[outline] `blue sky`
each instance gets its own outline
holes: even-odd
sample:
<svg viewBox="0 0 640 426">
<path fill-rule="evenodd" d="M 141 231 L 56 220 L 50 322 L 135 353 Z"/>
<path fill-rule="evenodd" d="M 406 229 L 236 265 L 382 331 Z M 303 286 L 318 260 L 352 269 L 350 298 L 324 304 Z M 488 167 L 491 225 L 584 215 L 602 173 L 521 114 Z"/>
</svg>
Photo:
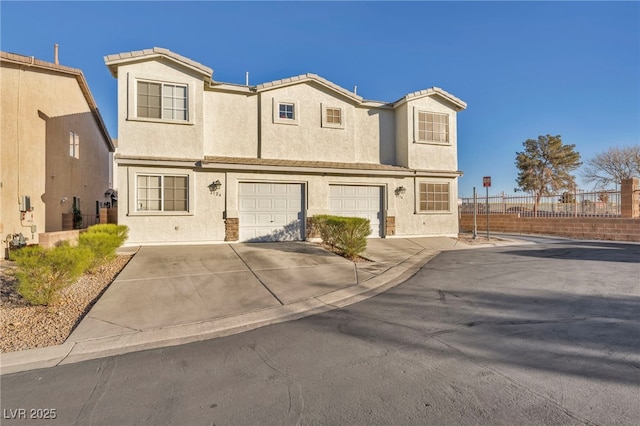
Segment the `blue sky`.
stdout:
<svg viewBox="0 0 640 426">
<path fill-rule="evenodd" d="M 523 141 L 545 134 L 561 135 L 565 143 L 574 144 L 585 160 L 611 146 L 640 145 L 640 2 L 199 2 L 0 2 L 0 49 L 52 62 L 54 42 L 60 45 L 60 63 L 83 70 L 112 137 L 117 137 L 116 83 L 103 63 L 104 55 L 160 46 L 212 67 L 215 80 L 243 84 L 246 70 L 250 72 L 251 85 L 312 71 L 350 90 L 357 85 L 359 95 L 371 100 L 394 101 L 408 93 L 436 85 L 466 101 L 469 107 L 458 115 L 459 168 L 466 174 L 460 179 L 460 195 L 470 196 L 473 185 L 482 191 L 482 176 L 493 176 L 491 193 L 512 192 L 516 184 L 515 152 L 521 150 Z"/>
</svg>

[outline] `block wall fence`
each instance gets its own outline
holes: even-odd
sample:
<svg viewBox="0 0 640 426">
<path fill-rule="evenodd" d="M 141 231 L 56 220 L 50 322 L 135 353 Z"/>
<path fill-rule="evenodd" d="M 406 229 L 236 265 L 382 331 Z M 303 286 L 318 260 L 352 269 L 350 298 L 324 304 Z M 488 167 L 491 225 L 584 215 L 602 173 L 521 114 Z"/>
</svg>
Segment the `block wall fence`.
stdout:
<svg viewBox="0 0 640 426">
<path fill-rule="evenodd" d="M 541 234 L 580 239 L 607 240 L 640 242 L 640 182 L 638 178 L 622 180 L 621 191 L 621 218 L 601 217 L 522 217 L 518 214 L 491 214 L 489 218 L 489 232 L 515 233 L 520 234 Z M 461 214 L 460 219 L 460 231 L 465 232 L 473 232 L 473 214 Z M 487 228 L 487 216 L 483 214 L 477 214 L 477 231 L 480 236 Z"/>
</svg>

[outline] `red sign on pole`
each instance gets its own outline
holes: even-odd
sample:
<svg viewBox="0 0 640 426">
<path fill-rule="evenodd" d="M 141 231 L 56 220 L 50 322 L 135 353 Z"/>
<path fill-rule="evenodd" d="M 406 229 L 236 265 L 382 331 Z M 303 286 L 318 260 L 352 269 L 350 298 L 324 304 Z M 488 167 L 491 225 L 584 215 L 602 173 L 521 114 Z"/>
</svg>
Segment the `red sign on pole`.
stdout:
<svg viewBox="0 0 640 426">
<path fill-rule="evenodd" d="M 485 188 L 491 187 L 491 178 L 490 176 L 487 176 L 483 177 L 483 187 L 487 187 Z"/>
</svg>

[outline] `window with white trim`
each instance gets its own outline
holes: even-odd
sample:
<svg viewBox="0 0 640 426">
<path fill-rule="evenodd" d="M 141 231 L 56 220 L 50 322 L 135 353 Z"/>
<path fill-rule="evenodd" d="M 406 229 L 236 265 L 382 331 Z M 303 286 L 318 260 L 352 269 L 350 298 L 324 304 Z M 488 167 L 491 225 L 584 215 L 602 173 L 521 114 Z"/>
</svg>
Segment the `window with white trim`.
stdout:
<svg viewBox="0 0 640 426">
<path fill-rule="evenodd" d="M 421 212 L 450 212 L 450 187 L 449 183 L 441 183 L 419 182 L 419 197 L 418 199 L 419 203 L 418 210 Z"/>
<path fill-rule="evenodd" d="M 282 124 L 297 125 L 299 120 L 299 115 L 298 102 L 290 100 L 279 100 L 273 99 L 273 122 L 275 123 Z"/>
<path fill-rule="evenodd" d="M 136 178 L 136 211 L 169 212 L 188 212 L 188 176 L 182 175 L 155 175 L 139 174 Z"/>
<path fill-rule="evenodd" d="M 419 141 L 445 143 L 449 143 L 449 118 L 447 114 L 439 114 L 419 111 L 417 114 L 417 140 Z"/>
<path fill-rule="evenodd" d="M 74 158 L 79 159 L 79 135 L 73 131 L 70 131 L 69 148 L 69 156 Z"/>
<path fill-rule="evenodd" d="M 324 104 L 321 106 L 322 110 L 322 127 L 333 128 L 344 128 L 344 118 L 343 109 L 338 107 L 332 106 L 328 106 Z"/>
<path fill-rule="evenodd" d="M 188 121 L 188 103 L 187 86 L 185 85 L 142 81 L 137 81 L 137 117 L 142 118 L 182 121 Z"/>
<path fill-rule="evenodd" d="M 279 118 L 282 119 L 291 120 L 295 120 L 295 105 L 291 103 L 279 103 L 278 108 Z"/>
</svg>

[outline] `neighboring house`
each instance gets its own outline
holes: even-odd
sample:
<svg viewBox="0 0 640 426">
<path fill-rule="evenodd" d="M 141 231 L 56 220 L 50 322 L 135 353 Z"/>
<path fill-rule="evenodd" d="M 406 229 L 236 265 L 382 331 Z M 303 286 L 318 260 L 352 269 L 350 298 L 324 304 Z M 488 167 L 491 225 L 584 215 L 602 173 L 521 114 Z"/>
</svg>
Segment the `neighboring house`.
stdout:
<svg viewBox="0 0 640 426">
<path fill-rule="evenodd" d="M 12 53 L 0 52 L 0 233 L 3 241 L 11 234 L 23 233 L 30 243 L 39 243 L 39 233 L 63 230 L 62 214 L 71 213 L 74 205 L 84 214 L 96 215 L 98 207 L 107 200 L 104 195 L 109 186 L 109 153 L 115 150 L 83 74 L 80 70 Z"/>
<path fill-rule="evenodd" d="M 106 56 L 105 63 L 118 82 L 118 222 L 130 226 L 129 244 L 188 243 L 236 241 L 305 240 L 308 236 L 308 219 L 319 213 L 370 218 L 373 237 L 402 236 L 453 236 L 458 234 L 457 199 L 457 178 L 462 174 L 457 168 L 457 112 L 466 108 L 465 102 L 437 87 L 412 93 L 392 103 L 365 100 L 360 96 L 312 73 L 252 86 L 223 83 L 213 80 L 212 69 L 161 47 Z"/>
</svg>

